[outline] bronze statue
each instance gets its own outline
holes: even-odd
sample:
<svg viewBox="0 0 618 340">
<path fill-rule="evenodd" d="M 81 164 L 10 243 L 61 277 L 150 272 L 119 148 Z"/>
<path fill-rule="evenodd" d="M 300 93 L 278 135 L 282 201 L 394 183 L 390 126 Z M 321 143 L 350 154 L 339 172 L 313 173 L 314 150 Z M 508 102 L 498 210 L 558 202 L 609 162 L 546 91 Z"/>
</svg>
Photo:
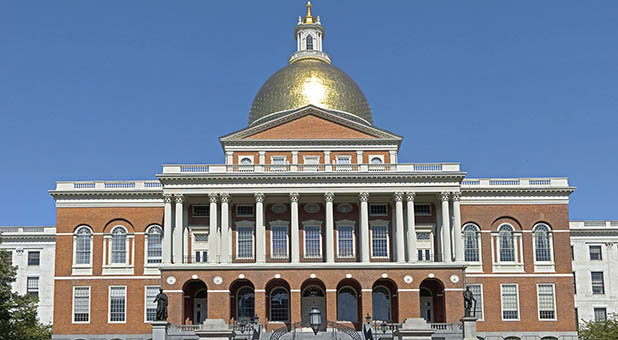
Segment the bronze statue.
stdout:
<svg viewBox="0 0 618 340">
<path fill-rule="evenodd" d="M 475 315 L 476 303 L 476 299 L 475 299 L 473 294 L 470 290 L 470 286 L 467 286 L 465 291 L 464 292 L 464 301 L 465 317 L 474 317 Z"/>
<path fill-rule="evenodd" d="M 159 321 L 166 321 L 167 319 L 168 314 L 167 310 L 168 304 L 168 299 L 167 295 L 163 293 L 163 289 L 161 288 L 160 287 L 159 292 L 154 301 L 155 302 L 157 303 L 156 316 L 156 320 Z"/>
</svg>

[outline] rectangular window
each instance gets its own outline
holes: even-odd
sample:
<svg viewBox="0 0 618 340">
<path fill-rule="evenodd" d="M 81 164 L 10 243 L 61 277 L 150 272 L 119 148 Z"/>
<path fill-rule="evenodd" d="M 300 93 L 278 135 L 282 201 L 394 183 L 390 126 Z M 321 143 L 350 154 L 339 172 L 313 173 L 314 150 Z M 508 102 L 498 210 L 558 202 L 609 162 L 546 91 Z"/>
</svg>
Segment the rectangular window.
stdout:
<svg viewBox="0 0 618 340">
<path fill-rule="evenodd" d="M 38 251 L 28 251 L 28 263 L 29 267 L 31 265 L 36 266 L 40 265 L 40 252 Z"/>
<path fill-rule="evenodd" d="M 305 240 L 305 257 L 312 258 L 318 258 L 322 257 L 321 248 L 321 227 L 317 226 L 304 226 Z"/>
<path fill-rule="evenodd" d="M 126 287 L 122 286 L 109 286 L 109 322 L 114 323 L 124 323 L 126 320 Z"/>
<path fill-rule="evenodd" d="M 39 277 L 28 277 L 27 280 L 27 293 L 28 295 L 38 297 L 39 295 Z"/>
<path fill-rule="evenodd" d="M 249 259 L 253 258 L 253 227 L 238 227 L 238 258 L 243 259 Z"/>
<path fill-rule="evenodd" d="M 502 316 L 503 320 L 519 320 L 519 313 L 518 306 L 519 308 L 518 293 L 518 284 L 502 284 L 501 287 Z"/>
<path fill-rule="evenodd" d="M 469 284 L 470 290 L 473 294 L 475 301 L 476 299 L 475 306 L 475 310 L 474 308 L 475 313 L 474 315 L 477 319 L 482 320 L 483 320 L 483 296 L 482 285 L 480 284 Z"/>
<path fill-rule="evenodd" d="M 414 205 L 415 215 L 420 216 L 430 216 L 431 214 L 431 204 L 429 203 L 419 203 Z"/>
<path fill-rule="evenodd" d="M 254 206 L 252 205 L 237 205 L 236 208 L 236 216 L 239 217 L 252 217 L 254 214 Z"/>
<path fill-rule="evenodd" d="M 73 323 L 89 323 L 90 307 L 90 287 L 73 287 Z"/>
<path fill-rule="evenodd" d="M 272 157 L 271 158 L 271 164 L 276 165 L 285 165 L 286 157 L 284 156 L 274 156 Z"/>
<path fill-rule="evenodd" d="M 205 205 L 199 205 L 197 206 L 192 206 L 192 217 L 208 217 L 209 215 L 209 206 Z"/>
<path fill-rule="evenodd" d="M 555 299 L 554 284 L 537 284 L 537 294 L 539 314 L 539 320 L 556 320 L 555 303 Z"/>
<path fill-rule="evenodd" d="M 348 155 L 344 156 L 337 156 L 337 164 L 351 164 L 351 156 L 347 156 Z"/>
<path fill-rule="evenodd" d="M 354 226 L 337 226 L 337 239 L 338 257 L 354 257 Z"/>
<path fill-rule="evenodd" d="M 371 226 L 372 250 L 372 256 L 375 257 L 384 257 L 382 258 L 388 257 L 388 227 L 384 226 Z"/>
<path fill-rule="evenodd" d="M 272 258 L 288 258 L 288 226 L 273 226 L 271 230 L 272 240 Z"/>
<path fill-rule="evenodd" d="M 162 235 L 163 234 L 159 233 L 152 232 L 147 234 L 147 263 L 150 264 L 162 263 Z"/>
<path fill-rule="evenodd" d="M 208 254 L 207 251 L 195 251 L 195 263 L 203 263 L 207 261 L 208 257 L 207 258 Z"/>
<path fill-rule="evenodd" d="M 601 246 L 597 246 L 599 245 L 595 246 L 589 246 L 590 260 L 602 260 L 602 250 Z"/>
<path fill-rule="evenodd" d="M 145 318 L 146 321 L 154 321 L 156 317 L 156 311 L 157 305 L 154 301 L 158 293 L 159 287 L 157 286 L 146 286 L 145 289 Z"/>
<path fill-rule="evenodd" d="M 387 216 L 387 204 L 371 204 L 370 207 L 370 211 L 369 211 L 371 216 Z"/>
<path fill-rule="evenodd" d="M 194 237 L 195 241 L 198 242 L 208 242 L 208 236 L 210 235 L 203 233 L 199 233 L 201 234 L 195 234 Z"/>
<path fill-rule="evenodd" d="M 603 322 L 607 320 L 607 313 L 606 308 L 594 308 L 594 315 L 595 321 Z"/>
<path fill-rule="evenodd" d="M 595 294 L 605 294 L 604 289 L 604 276 L 603 272 L 591 272 L 592 289 L 592 293 Z"/>
<path fill-rule="evenodd" d="M 577 290 L 576 277 L 576 273 L 574 272 L 572 272 L 573 276 L 573 286 L 574 294 L 577 294 Z"/>
</svg>

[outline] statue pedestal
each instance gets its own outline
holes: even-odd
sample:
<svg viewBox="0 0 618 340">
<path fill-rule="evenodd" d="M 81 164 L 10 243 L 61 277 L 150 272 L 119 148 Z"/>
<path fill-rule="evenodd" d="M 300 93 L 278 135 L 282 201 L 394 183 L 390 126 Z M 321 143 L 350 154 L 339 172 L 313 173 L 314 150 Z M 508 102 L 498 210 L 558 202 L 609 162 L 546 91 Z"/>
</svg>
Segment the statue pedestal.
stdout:
<svg viewBox="0 0 618 340">
<path fill-rule="evenodd" d="M 236 335 L 233 329 L 222 319 L 207 319 L 201 324 L 199 329 L 195 331 L 200 340 L 231 340 Z"/>
<path fill-rule="evenodd" d="M 431 327 L 426 321 L 425 319 L 419 318 L 409 318 L 405 319 L 400 328 L 395 332 L 394 337 L 399 340 L 431 340 L 434 332 L 435 332 Z"/>
<path fill-rule="evenodd" d="M 152 324 L 152 336 L 153 334 L 152 340 L 167 340 L 167 329 L 170 324 L 166 321 L 152 321 L 151 326 Z"/>
<path fill-rule="evenodd" d="M 463 325 L 464 336 L 463 340 L 477 340 L 477 336 L 476 327 L 477 318 L 475 317 L 462 317 L 461 321 Z"/>
</svg>

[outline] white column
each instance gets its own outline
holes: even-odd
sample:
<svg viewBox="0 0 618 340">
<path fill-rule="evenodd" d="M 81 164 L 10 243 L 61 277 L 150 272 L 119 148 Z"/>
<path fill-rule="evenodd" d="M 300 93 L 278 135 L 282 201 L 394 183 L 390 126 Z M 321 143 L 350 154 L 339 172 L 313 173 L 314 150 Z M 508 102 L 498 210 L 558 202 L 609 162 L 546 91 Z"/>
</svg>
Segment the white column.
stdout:
<svg viewBox="0 0 618 340">
<path fill-rule="evenodd" d="M 183 234 L 184 230 L 183 219 L 183 202 L 184 198 L 182 194 L 176 194 L 175 197 L 176 204 L 175 207 L 175 220 L 173 240 L 173 263 L 183 263 Z"/>
<path fill-rule="evenodd" d="M 456 192 L 452 194 L 453 208 L 453 215 L 454 219 L 453 223 L 454 233 L 455 258 L 456 262 L 464 262 L 464 245 L 462 236 L 461 225 L 460 201 L 461 193 Z"/>
<path fill-rule="evenodd" d="M 397 155 L 396 151 L 389 151 L 389 156 L 391 165 L 392 164 L 396 164 L 397 162 Z"/>
<path fill-rule="evenodd" d="M 362 164 L 363 162 L 363 151 L 356 151 L 357 160 L 357 164 Z"/>
<path fill-rule="evenodd" d="M 452 262 L 451 247 L 451 242 L 449 205 L 449 192 L 444 192 L 439 195 L 439 197 L 442 203 L 441 205 L 442 223 L 442 239 L 443 243 L 442 247 L 443 251 L 443 262 Z"/>
<path fill-rule="evenodd" d="M 298 161 L 298 151 L 292 151 L 292 164 L 290 168 L 290 171 L 298 171 L 298 165 L 297 167 Z"/>
<path fill-rule="evenodd" d="M 369 194 L 365 192 L 359 194 L 360 204 L 360 212 L 361 216 L 360 221 L 360 234 L 361 232 L 360 238 L 361 242 L 360 246 L 361 252 L 361 261 L 367 263 L 369 262 L 370 255 L 369 240 L 369 233 L 368 210 L 368 202 Z"/>
<path fill-rule="evenodd" d="M 256 203 L 255 207 L 256 229 L 256 263 L 265 263 L 265 254 L 266 242 L 265 237 L 264 214 L 263 207 L 264 197 L 264 193 L 255 193 L 255 197 Z"/>
<path fill-rule="evenodd" d="M 172 227 L 173 229 L 172 220 L 172 195 L 168 194 L 164 194 L 164 221 L 163 232 L 162 249 L 163 263 L 168 264 L 172 262 Z"/>
<path fill-rule="evenodd" d="M 230 254 L 231 254 L 229 246 L 230 233 L 229 222 L 229 200 L 230 196 L 226 193 L 220 194 L 221 206 L 221 214 L 220 218 L 221 224 L 221 231 L 220 254 L 220 263 L 229 263 L 231 258 Z"/>
<path fill-rule="evenodd" d="M 227 151 L 226 154 L 226 164 L 228 165 L 232 165 L 233 163 L 233 158 L 234 152 L 231 151 Z"/>
<path fill-rule="evenodd" d="M 217 195 L 213 193 L 214 194 L 209 194 L 210 205 L 209 212 L 209 239 L 208 262 L 212 264 L 217 263 L 217 259 L 219 256 L 218 247 L 217 216 Z"/>
<path fill-rule="evenodd" d="M 396 192 L 393 197 L 395 202 L 396 218 L 396 253 L 397 263 L 405 263 L 405 253 L 404 230 L 403 202 L 403 192 Z"/>
<path fill-rule="evenodd" d="M 326 262 L 330 263 L 334 263 L 334 227 L 333 206 L 334 194 L 330 192 L 325 193 L 326 219 L 326 229 L 325 233 L 326 251 Z"/>
<path fill-rule="evenodd" d="M 259 151 L 259 164 L 264 165 L 265 163 L 265 151 Z"/>
<path fill-rule="evenodd" d="M 407 210 L 407 224 L 408 228 L 406 238 L 407 236 L 408 256 L 408 262 L 418 262 L 418 253 L 416 243 L 415 218 L 415 206 L 414 208 L 415 192 L 406 192 Z"/>
<path fill-rule="evenodd" d="M 298 207 L 299 193 L 290 193 L 291 211 L 291 241 L 290 245 L 291 255 L 291 263 L 299 263 L 299 226 L 298 211 Z"/>
</svg>

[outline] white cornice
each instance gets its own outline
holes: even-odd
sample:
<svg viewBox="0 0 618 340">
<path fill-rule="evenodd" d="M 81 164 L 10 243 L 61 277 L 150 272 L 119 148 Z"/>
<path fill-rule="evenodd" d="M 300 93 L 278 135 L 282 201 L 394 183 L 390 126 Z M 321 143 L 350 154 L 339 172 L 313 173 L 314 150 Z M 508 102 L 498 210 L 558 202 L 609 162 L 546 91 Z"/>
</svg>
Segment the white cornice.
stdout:
<svg viewBox="0 0 618 340">
<path fill-rule="evenodd" d="M 214 264 L 176 264 L 162 265 L 160 271 L 191 270 L 211 270 L 215 271 L 224 270 L 243 270 L 245 269 L 258 270 L 262 269 L 267 270 L 277 269 L 281 270 L 288 269 L 330 269 L 334 270 L 345 269 L 408 269 L 412 270 L 419 269 L 463 269 L 468 265 L 461 263 L 447 263 L 427 262 L 407 263 L 385 262 L 373 262 L 369 263 L 351 262 L 337 262 L 333 263 L 317 262 L 309 262 L 305 263 L 262 263 L 264 264 L 252 263 Z"/>
</svg>

